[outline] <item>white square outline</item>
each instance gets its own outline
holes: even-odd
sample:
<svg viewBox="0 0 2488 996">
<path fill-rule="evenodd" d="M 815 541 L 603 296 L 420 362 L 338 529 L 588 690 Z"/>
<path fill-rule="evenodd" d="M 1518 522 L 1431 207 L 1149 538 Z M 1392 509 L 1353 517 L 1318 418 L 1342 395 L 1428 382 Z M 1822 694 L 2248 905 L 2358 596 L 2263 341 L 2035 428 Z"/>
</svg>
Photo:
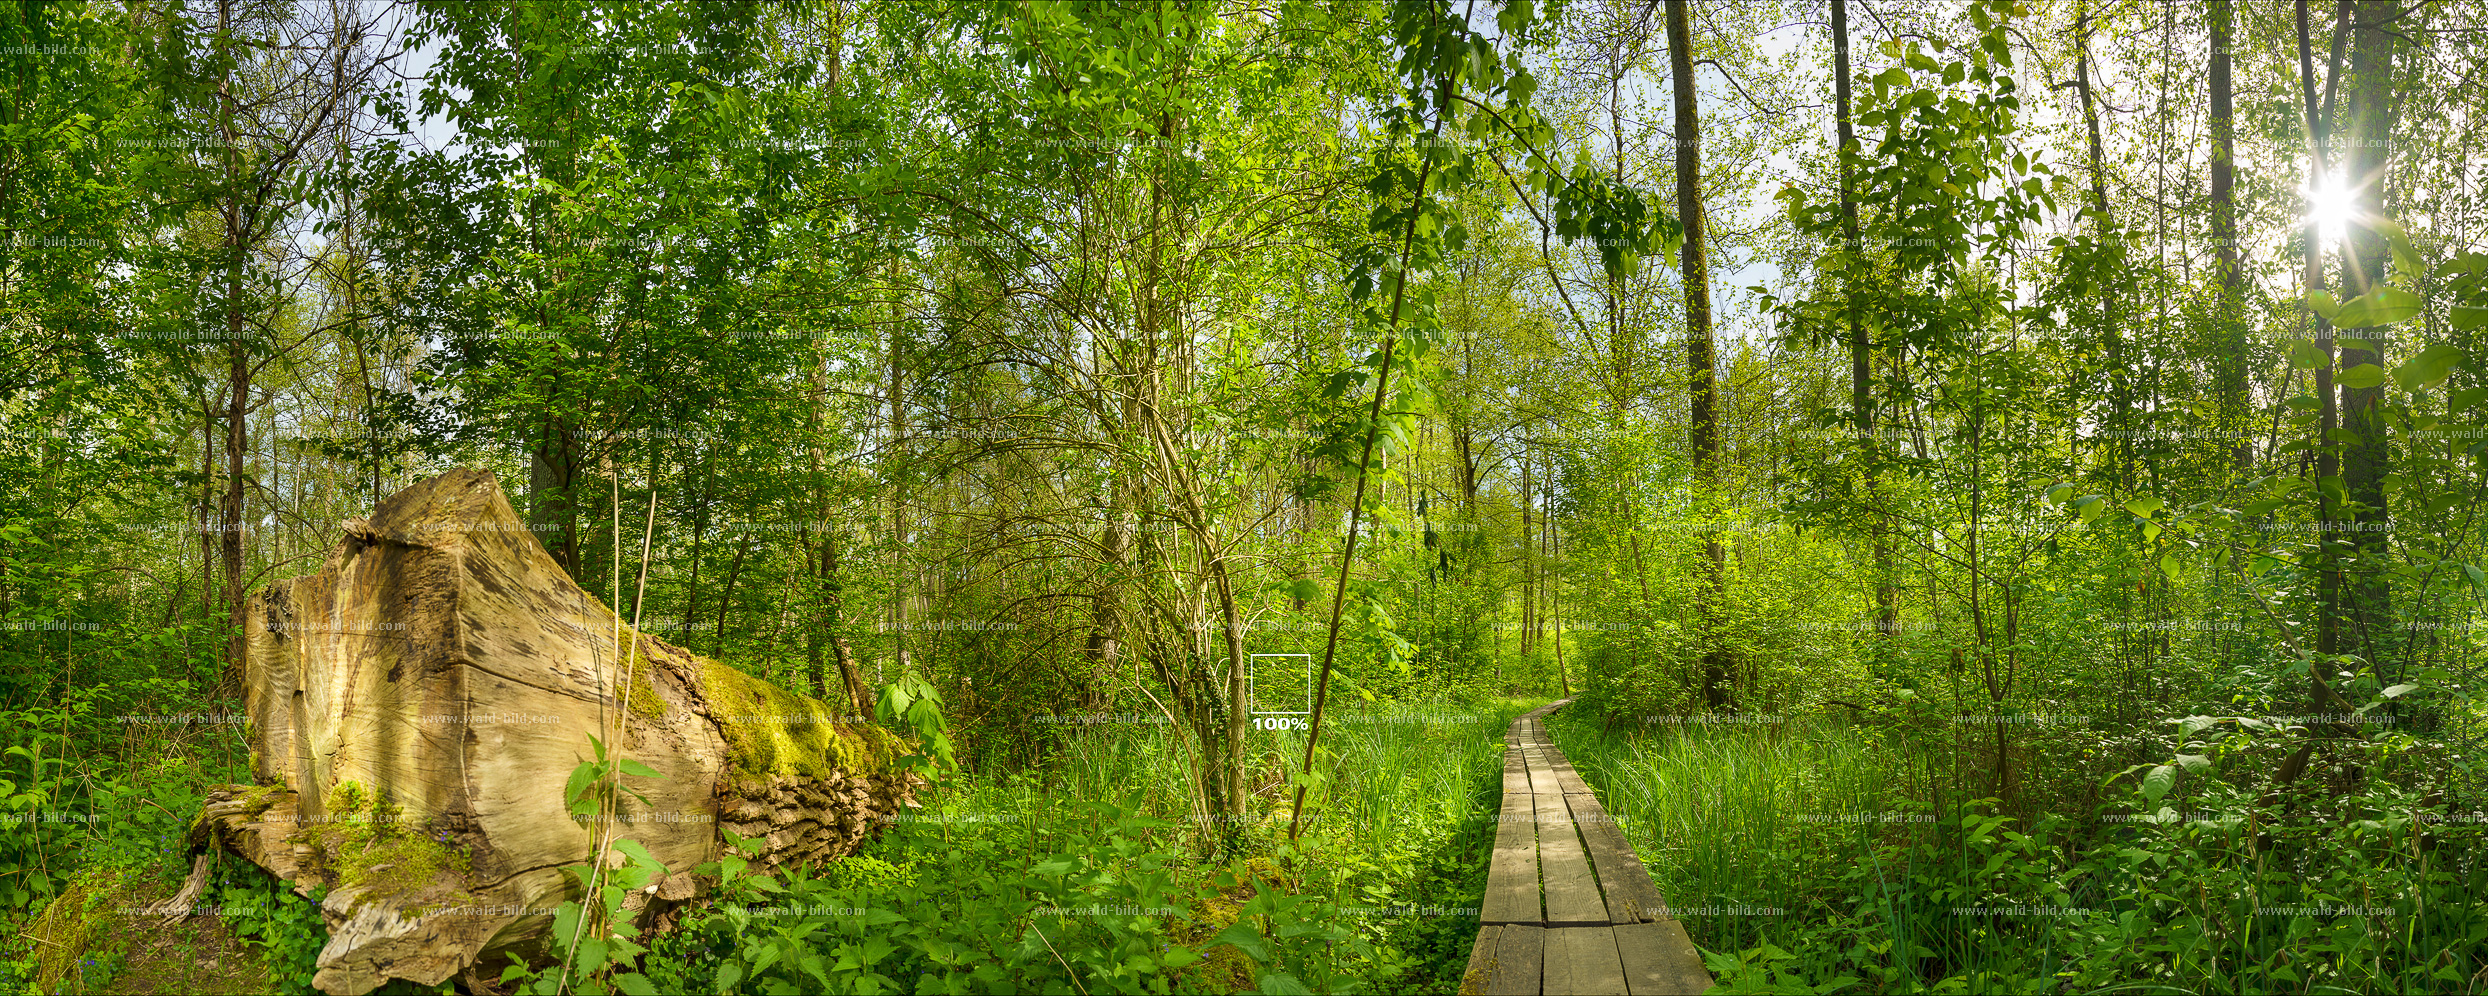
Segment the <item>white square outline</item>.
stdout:
<svg viewBox="0 0 2488 996">
<path fill-rule="evenodd" d="M 1302 658 L 1305 662 L 1305 700 L 1309 707 L 1312 699 L 1313 681 L 1310 653 L 1294 653 L 1258 654 L 1248 654 L 1247 693 L 1254 703 L 1258 705 L 1257 667 L 1250 664 L 1264 658 Z M 1311 709 L 1295 711 L 1284 711 L 1252 710 L 1249 714 L 1255 716 L 1277 716 L 1310 715 Z"/>
</svg>

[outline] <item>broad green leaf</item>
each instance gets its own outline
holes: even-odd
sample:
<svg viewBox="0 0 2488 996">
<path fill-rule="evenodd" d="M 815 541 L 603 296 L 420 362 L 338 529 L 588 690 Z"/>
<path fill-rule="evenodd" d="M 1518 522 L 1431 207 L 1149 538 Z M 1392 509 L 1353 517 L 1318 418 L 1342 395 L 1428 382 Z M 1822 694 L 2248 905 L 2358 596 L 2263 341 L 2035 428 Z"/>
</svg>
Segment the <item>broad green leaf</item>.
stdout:
<svg viewBox="0 0 2488 996">
<path fill-rule="evenodd" d="M 1293 976 L 1283 973 L 1272 973 L 1261 976 L 1258 983 L 1259 992 L 1275 996 L 1312 996 L 1312 991 Z"/>
<path fill-rule="evenodd" d="M 2173 788 L 2176 776 L 2176 769 L 2170 765 L 2159 765 L 2154 767 L 2147 773 L 2142 782 L 2142 790 L 2148 803 L 2155 804 Z"/>
<path fill-rule="evenodd" d="M 2330 292 L 2321 290 L 2309 292 L 2306 299 L 2309 308 L 2330 322 L 2341 310 L 2341 306 Z"/>
<path fill-rule="evenodd" d="M 2397 366 L 2392 372 L 2393 377 L 2404 389 L 2413 391 L 2433 387 L 2447 379 L 2465 357 L 2463 350 L 2448 343 L 2438 343 L 2429 346 L 2413 357 Z"/>
<path fill-rule="evenodd" d="M 2378 327 L 2404 321 L 2418 314 L 2424 305 L 2417 295 L 2399 288 L 2383 287 L 2345 303 L 2332 318 L 2336 326 L 2349 329 Z"/>
<path fill-rule="evenodd" d="M 2373 364 L 2359 364 L 2340 372 L 2335 378 L 2336 385 L 2347 388 L 2356 389 L 2374 388 L 2382 384 L 2386 378 L 2386 373 L 2380 366 Z"/>
</svg>

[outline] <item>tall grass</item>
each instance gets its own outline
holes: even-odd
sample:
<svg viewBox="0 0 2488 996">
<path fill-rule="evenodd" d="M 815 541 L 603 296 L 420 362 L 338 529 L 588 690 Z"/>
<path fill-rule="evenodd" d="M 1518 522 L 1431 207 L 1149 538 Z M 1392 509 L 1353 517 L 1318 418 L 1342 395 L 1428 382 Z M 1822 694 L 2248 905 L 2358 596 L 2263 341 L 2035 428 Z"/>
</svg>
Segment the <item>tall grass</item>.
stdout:
<svg viewBox="0 0 2488 996">
<path fill-rule="evenodd" d="M 1070 820 L 1094 818 L 1076 803 L 1088 799 L 1137 804 L 1138 811 L 1176 824 L 1150 841 L 1158 850 L 1203 857 L 1202 872 L 1233 859 L 1351 923 L 1384 953 L 1365 975 L 1374 991 L 1454 984 L 1469 951 L 1499 797 L 1504 734 L 1511 721 L 1540 702 L 1498 697 L 1469 702 L 1359 702 L 1328 716 L 1303 838 L 1290 846 L 1285 831 L 1306 733 L 1252 729 L 1245 750 L 1250 810 L 1240 822 L 1210 826 L 1191 818 L 1191 745 L 1181 732 L 1166 724 L 1104 724 L 1076 731 L 1046 763 L 1028 770 L 963 778 L 930 795 L 916 817 L 936 824 L 944 840 L 975 833 L 1021 842 L 1033 855 Z M 863 853 L 901 865 L 920 858 L 893 846 L 874 845 Z"/>
<path fill-rule="evenodd" d="M 1549 728 L 1614 815 L 1729 992 L 2383 992 L 2478 992 L 2488 985 L 2488 911 L 2476 899 L 2488 885 L 2488 831 L 2416 791 L 2382 782 L 2277 804 L 2261 798 L 2261 786 L 2200 776 L 2160 801 L 2190 815 L 2157 817 L 2094 812 L 2043 814 L 2033 827 L 1943 794 L 1941 749 L 1823 718 L 1770 727 L 1680 727 L 1631 738 L 1603 733 L 1592 718 L 1559 714 Z M 2127 778 L 2105 804 L 2144 815 L 2153 808 Z"/>
<path fill-rule="evenodd" d="M 1769 726 L 1665 725 L 1638 739 L 1607 731 L 1587 716 L 1563 710 L 1550 725 L 1560 746 L 1621 824 L 1669 906 L 1701 912 L 1681 917 L 1696 943 L 1715 950 L 1737 950 L 1791 939 L 1781 920 L 1831 899 L 1825 874 L 1866 860 L 1878 842 L 1897 842 L 1927 824 L 1928 810 L 1901 795 L 1913 760 L 1906 751 L 1832 718 Z"/>
</svg>

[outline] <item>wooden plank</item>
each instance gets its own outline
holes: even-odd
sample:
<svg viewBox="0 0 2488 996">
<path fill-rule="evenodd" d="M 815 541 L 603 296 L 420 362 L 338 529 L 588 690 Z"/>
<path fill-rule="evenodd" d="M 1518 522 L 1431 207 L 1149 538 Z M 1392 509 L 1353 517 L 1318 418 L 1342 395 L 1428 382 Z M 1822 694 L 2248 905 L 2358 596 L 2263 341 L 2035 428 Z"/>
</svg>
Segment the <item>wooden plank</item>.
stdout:
<svg viewBox="0 0 2488 996">
<path fill-rule="evenodd" d="M 1652 923 L 1617 925 L 1613 930 L 1629 991 L 1634 996 L 1694 996 L 1707 990 L 1713 983 L 1680 921 L 1670 919 Z"/>
<path fill-rule="evenodd" d="M 1628 988 L 1612 927 L 1549 928 L 1544 946 L 1543 987 L 1546 993 L 1568 993 L 1589 996 L 1626 996 Z"/>
<path fill-rule="evenodd" d="M 1555 776 L 1564 793 L 1568 795 L 1594 796 L 1595 794 L 1567 760 L 1560 760 L 1552 766 Z"/>
<path fill-rule="evenodd" d="M 1461 996 L 1481 996 L 1485 991 L 1492 972 L 1496 951 L 1496 942 L 1503 927 L 1489 924 L 1481 928 L 1472 949 L 1472 956 L 1464 973 L 1458 991 Z"/>
<path fill-rule="evenodd" d="M 1534 795 L 1507 795 L 1497 831 L 1480 917 L 1481 924 L 1527 923 L 1534 924 L 1544 921 L 1540 892 L 1536 826 L 1532 820 Z"/>
<path fill-rule="evenodd" d="M 1541 993 L 1544 929 L 1536 926 L 1514 925 L 1504 927 L 1500 932 L 1492 975 L 1485 991 L 1496 996 L 1537 996 Z"/>
<path fill-rule="evenodd" d="M 1480 924 L 1541 924 L 1544 918 L 1534 851 L 1499 851 L 1494 852 L 1484 899 L 1480 909 Z"/>
<path fill-rule="evenodd" d="M 1602 925 L 1613 922 L 1561 793 L 1538 793 L 1537 797 L 1539 874 L 1543 885 L 1545 918 L 1549 926 L 1579 926 Z"/>
<path fill-rule="evenodd" d="M 1595 868 L 1611 921 L 1619 924 L 1657 921 L 1664 918 L 1664 904 L 1647 871 L 1616 824 L 1601 809 L 1593 812 L 1576 805 L 1577 826 L 1588 856 Z"/>
</svg>

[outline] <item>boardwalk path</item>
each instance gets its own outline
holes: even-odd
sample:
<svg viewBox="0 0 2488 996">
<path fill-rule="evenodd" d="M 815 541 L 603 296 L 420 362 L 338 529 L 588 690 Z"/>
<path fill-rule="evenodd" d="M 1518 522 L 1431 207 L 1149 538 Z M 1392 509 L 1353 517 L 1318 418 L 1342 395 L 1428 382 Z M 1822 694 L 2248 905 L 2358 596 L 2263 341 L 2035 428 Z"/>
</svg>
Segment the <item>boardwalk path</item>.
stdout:
<svg viewBox="0 0 2488 996">
<path fill-rule="evenodd" d="M 1647 871 L 1612 820 L 1545 731 L 1542 718 L 1569 701 L 1563 699 L 1516 719 L 1507 737 L 1502 808 L 1481 915 L 1481 928 L 1460 990 L 1461 994 L 1699 994 L 1713 983 L 1680 922 L 1668 916 Z"/>
</svg>

